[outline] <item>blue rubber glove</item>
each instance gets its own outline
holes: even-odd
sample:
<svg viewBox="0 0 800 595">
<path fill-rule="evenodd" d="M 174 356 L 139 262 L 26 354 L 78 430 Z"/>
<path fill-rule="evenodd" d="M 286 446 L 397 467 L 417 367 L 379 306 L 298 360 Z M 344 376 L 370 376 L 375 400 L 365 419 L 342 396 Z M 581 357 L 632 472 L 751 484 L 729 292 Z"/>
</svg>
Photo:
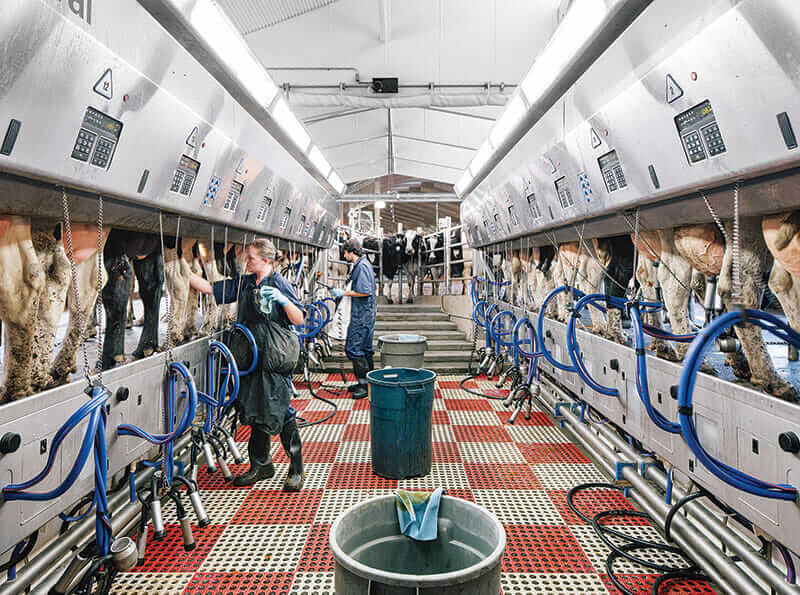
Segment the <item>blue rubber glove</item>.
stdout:
<svg viewBox="0 0 800 595">
<path fill-rule="evenodd" d="M 268 286 L 261 288 L 261 292 L 262 298 L 277 302 L 281 306 L 287 306 L 290 302 L 289 298 L 286 296 L 276 288 Z"/>
<path fill-rule="evenodd" d="M 341 289 L 338 288 L 334 288 L 330 290 L 333 297 L 337 299 L 343 297 L 345 292 Z"/>
</svg>

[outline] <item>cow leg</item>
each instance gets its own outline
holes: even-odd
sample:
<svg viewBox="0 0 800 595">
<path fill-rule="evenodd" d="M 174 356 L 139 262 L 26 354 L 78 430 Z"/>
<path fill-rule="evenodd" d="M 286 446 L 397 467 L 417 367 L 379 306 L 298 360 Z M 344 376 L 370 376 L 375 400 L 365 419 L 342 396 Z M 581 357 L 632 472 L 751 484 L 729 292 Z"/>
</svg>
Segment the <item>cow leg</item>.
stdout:
<svg viewBox="0 0 800 595">
<path fill-rule="evenodd" d="M 34 322 L 38 313 L 38 301 L 45 284 L 44 273 L 33 246 L 29 223 L 21 218 L 13 217 L 9 228 L 0 240 L 0 317 L 5 325 L 6 338 L 5 349 L 5 381 L 0 391 L 0 403 L 12 401 L 31 394 L 32 346 L 34 331 Z"/>
<path fill-rule="evenodd" d="M 53 386 L 53 379 L 50 375 L 50 363 L 55 344 L 56 332 L 62 317 L 66 295 L 70 279 L 70 266 L 62 245 L 49 230 L 35 230 L 32 234 L 32 242 L 44 274 L 44 287 L 39 297 L 38 310 L 34 326 L 32 348 L 32 388 L 35 393 Z"/>
<path fill-rule="evenodd" d="M 198 331 L 197 322 L 197 312 L 199 308 L 199 298 L 200 294 L 194 289 L 190 287 L 188 296 L 184 332 L 185 338 L 190 339 L 196 335 Z M 199 260 L 193 259 L 191 266 L 187 265 L 189 272 L 197 275 L 202 276 L 202 270 Z M 187 273 L 187 283 L 189 277 Z"/>
<path fill-rule="evenodd" d="M 409 271 L 407 274 L 407 280 L 409 288 L 408 299 L 407 297 L 406 303 L 411 304 L 413 303 L 414 289 L 415 281 L 417 276 Z"/>
<path fill-rule="evenodd" d="M 760 218 L 748 217 L 740 220 L 740 267 L 741 287 L 739 296 L 733 295 L 733 246 L 726 246 L 719 283 L 720 294 L 727 309 L 731 311 L 738 307 L 751 308 L 759 308 L 762 294 L 761 283 L 768 258 L 768 251 L 762 235 Z M 760 327 L 748 324 L 734 327 L 751 372 L 750 383 L 779 398 L 792 402 L 797 401 L 798 393 L 794 386 L 780 377 L 774 367 L 770 356 L 766 349 Z M 732 237 L 732 221 L 727 221 L 726 228 L 728 237 Z"/>
<path fill-rule="evenodd" d="M 74 299 L 74 291 L 70 290 L 67 295 L 70 316 L 66 335 L 51 367 L 50 374 L 57 383 L 66 382 L 68 375 L 76 370 L 76 354 L 79 347 L 86 336 L 87 325 L 91 323 L 96 324 L 93 314 L 96 310 L 98 274 L 102 274 L 101 285 L 108 279 L 104 270 L 99 272 L 96 254 L 76 265 L 76 274 L 79 291 L 80 312 L 77 311 L 77 306 Z M 124 357 L 124 328 L 122 328 L 123 349 L 120 353 Z"/>
<path fill-rule="evenodd" d="M 641 288 L 644 301 L 651 302 L 659 302 L 657 287 L 658 287 L 657 270 L 653 262 L 640 253 L 636 274 L 636 278 Z M 678 361 L 678 357 L 671 345 L 661 339 L 653 338 L 649 346 L 659 357 L 672 361 Z M 658 313 L 647 313 L 643 315 L 643 322 L 655 327 L 661 327 Z"/>
<path fill-rule="evenodd" d="M 136 325 L 134 310 L 134 303 L 135 283 L 131 283 L 128 301 L 128 310 L 126 322 L 126 329 L 132 329 L 134 325 Z"/>
<path fill-rule="evenodd" d="M 602 281 L 604 274 L 601 263 L 589 255 L 585 255 L 585 279 L 581 283 L 584 293 L 603 293 Z M 607 321 L 603 313 L 596 308 L 590 305 L 588 308 L 592 324 L 592 332 L 613 340 L 617 340 L 610 332 L 610 326 L 612 313 L 609 308 L 609 320 Z M 619 326 L 618 335 L 621 337 L 621 316 L 616 321 Z M 621 339 L 617 342 L 623 342 Z"/>
<path fill-rule="evenodd" d="M 120 363 L 124 362 L 125 357 L 124 350 L 125 326 L 129 293 L 133 276 L 133 272 L 130 261 L 126 255 L 117 255 L 106 258 L 104 262 L 108 277 L 102 291 L 102 297 L 106 318 L 106 328 L 103 342 L 102 361 L 102 369 L 109 369 Z"/>
<path fill-rule="evenodd" d="M 133 265 L 139 288 L 140 297 L 144 307 L 144 318 L 139 343 L 132 356 L 138 359 L 148 356 L 158 350 L 159 343 L 158 338 L 159 312 L 163 289 L 164 273 L 163 260 L 159 251 L 155 251 L 142 259 L 135 259 Z"/>
<path fill-rule="evenodd" d="M 662 289 L 663 301 L 669 315 L 671 329 L 674 334 L 686 334 L 690 333 L 687 307 L 689 294 L 688 290 L 692 275 L 692 268 L 688 261 L 679 254 L 674 242 L 674 231 L 670 229 L 658 230 L 661 247 L 661 261 L 662 265 L 657 268 L 657 278 Z M 674 347 L 678 362 L 682 360 L 687 350 L 689 345 L 684 343 L 677 343 Z"/>
</svg>

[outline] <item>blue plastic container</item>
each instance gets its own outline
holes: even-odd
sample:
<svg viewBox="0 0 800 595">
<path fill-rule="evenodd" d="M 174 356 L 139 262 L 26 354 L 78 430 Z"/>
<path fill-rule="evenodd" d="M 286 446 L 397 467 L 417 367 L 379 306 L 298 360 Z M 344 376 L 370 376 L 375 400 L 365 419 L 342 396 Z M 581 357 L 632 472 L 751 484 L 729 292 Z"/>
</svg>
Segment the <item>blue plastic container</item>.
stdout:
<svg viewBox="0 0 800 595">
<path fill-rule="evenodd" d="M 380 476 L 395 479 L 424 476 L 430 473 L 432 462 L 432 411 L 436 373 L 430 370 L 405 368 L 386 368 L 369 372 L 367 378 L 370 388 L 371 456 L 373 472 Z"/>
</svg>

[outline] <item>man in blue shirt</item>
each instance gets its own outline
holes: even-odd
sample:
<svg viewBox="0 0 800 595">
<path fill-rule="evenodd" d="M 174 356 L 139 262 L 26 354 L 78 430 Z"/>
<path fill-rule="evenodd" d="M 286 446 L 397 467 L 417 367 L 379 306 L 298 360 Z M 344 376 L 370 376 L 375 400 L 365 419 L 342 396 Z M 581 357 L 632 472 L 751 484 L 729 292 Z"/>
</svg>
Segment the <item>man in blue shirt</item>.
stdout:
<svg viewBox="0 0 800 595">
<path fill-rule="evenodd" d="M 366 397 L 368 393 L 366 375 L 374 366 L 373 336 L 376 317 L 376 282 L 372 265 L 363 253 L 361 243 L 356 239 L 350 239 L 343 246 L 344 259 L 354 264 L 350 277 L 351 287 L 349 291 L 333 290 L 334 297 L 340 297 L 346 295 L 352 297 L 351 317 L 345 345 L 345 353 L 353 363 L 354 372 L 358 383 L 350 388 L 354 400 Z"/>
</svg>

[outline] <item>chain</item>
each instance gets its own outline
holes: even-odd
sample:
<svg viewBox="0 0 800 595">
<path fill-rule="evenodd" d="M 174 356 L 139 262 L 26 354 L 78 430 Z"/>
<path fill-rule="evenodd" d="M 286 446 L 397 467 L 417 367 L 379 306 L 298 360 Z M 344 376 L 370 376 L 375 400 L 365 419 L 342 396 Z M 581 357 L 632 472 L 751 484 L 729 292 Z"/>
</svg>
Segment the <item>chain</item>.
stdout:
<svg viewBox="0 0 800 595">
<path fill-rule="evenodd" d="M 633 267 L 633 273 L 631 281 L 630 293 L 635 300 L 642 292 L 642 288 L 641 285 L 635 293 L 636 284 L 636 279 L 638 268 L 639 251 L 638 247 L 639 243 L 640 213 L 638 207 L 635 212 L 634 248 Z"/>
<path fill-rule="evenodd" d="M 725 229 L 720 219 L 712 207 L 706 195 L 703 193 L 701 196 L 705 204 L 715 223 L 719 229 L 726 244 L 728 244 L 729 240 Z M 737 187 L 735 194 L 738 198 L 738 182 Z"/>
<path fill-rule="evenodd" d="M 741 265 L 740 242 L 739 200 L 740 183 L 737 181 L 734 186 L 733 209 L 734 213 L 732 236 L 733 246 L 732 255 L 733 277 L 732 299 L 737 303 L 741 303 L 742 299 Z"/>
<path fill-rule="evenodd" d="M 62 188 L 62 198 L 64 229 L 65 235 L 67 242 L 67 249 L 71 272 L 71 281 L 73 292 L 73 298 L 78 328 L 83 329 L 84 323 L 80 302 L 78 283 L 77 268 L 74 257 L 68 197 L 65 189 Z M 85 342 L 81 340 L 81 346 L 84 363 L 84 375 L 88 383 L 91 385 L 91 380 L 88 356 Z"/>
<path fill-rule="evenodd" d="M 604 273 L 604 278 L 609 279 L 616 285 L 625 292 L 627 292 L 628 288 L 622 285 L 617 281 L 611 275 L 607 269 L 599 260 L 586 243 L 586 250 L 592 260 L 601 268 Z M 581 236 L 581 242 L 585 244 L 585 240 Z"/>
<path fill-rule="evenodd" d="M 242 258 L 239 263 L 240 269 L 238 279 L 236 299 L 237 309 L 237 318 L 238 316 L 238 309 L 239 299 L 241 294 L 241 290 L 243 283 L 244 271 L 244 259 L 246 255 L 246 246 L 247 234 L 245 233 L 243 237 L 242 244 Z M 254 237 L 255 240 L 255 234 Z"/>
<path fill-rule="evenodd" d="M 171 298 L 169 290 L 166 293 L 167 336 L 166 337 L 167 363 L 171 362 L 173 358 L 172 350 L 173 346 L 170 331 L 173 323 Z M 163 226 L 163 212 L 159 210 L 159 227 L 161 247 L 162 257 L 164 264 L 165 276 L 166 274 L 166 265 L 164 239 Z M 180 217 L 179 215 L 177 225 L 175 250 L 177 255 L 178 243 L 179 241 Z M 175 264 L 177 267 L 177 260 Z"/>
<path fill-rule="evenodd" d="M 104 246 L 103 237 L 103 198 L 101 194 L 98 196 L 97 253 L 97 275 L 95 307 L 96 343 L 96 366 L 98 381 L 102 386 L 102 361 L 103 335 L 100 322 L 103 311 L 102 295 L 104 262 L 103 251 Z"/>
</svg>

